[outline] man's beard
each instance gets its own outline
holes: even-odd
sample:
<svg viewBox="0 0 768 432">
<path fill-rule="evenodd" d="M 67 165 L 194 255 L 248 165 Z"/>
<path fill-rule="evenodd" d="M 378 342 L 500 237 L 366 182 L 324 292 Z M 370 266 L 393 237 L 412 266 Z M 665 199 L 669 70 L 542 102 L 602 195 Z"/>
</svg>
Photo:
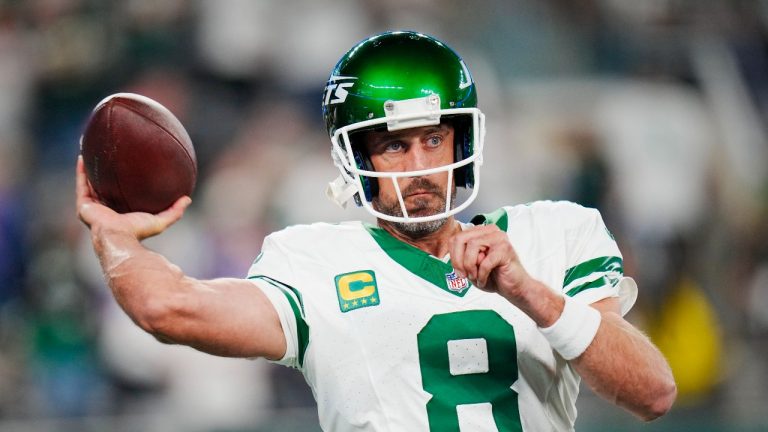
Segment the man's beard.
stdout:
<svg viewBox="0 0 768 432">
<path fill-rule="evenodd" d="M 436 196 L 437 200 L 430 200 L 426 198 L 420 198 L 411 202 L 415 206 L 409 210 L 409 217 L 422 217 L 434 215 L 445 211 L 446 205 L 446 194 L 440 187 L 423 177 L 417 177 L 401 192 L 404 199 L 417 190 L 431 193 Z M 439 230 L 447 222 L 448 217 L 426 222 L 389 222 L 396 230 L 412 239 L 420 239 Z M 392 202 L 382 202 L 378 194 L 372 201 L 373 207 L 378 211 L 385 214 L 400 217 L 404 216 L 401 206 L 396 197 Z M 455 199 L 451 199 L 450 209 L 455 208 Z M 451 197 L 455 197 L 456 189 L 455 184 L 452 189 Z"/>
</svg>

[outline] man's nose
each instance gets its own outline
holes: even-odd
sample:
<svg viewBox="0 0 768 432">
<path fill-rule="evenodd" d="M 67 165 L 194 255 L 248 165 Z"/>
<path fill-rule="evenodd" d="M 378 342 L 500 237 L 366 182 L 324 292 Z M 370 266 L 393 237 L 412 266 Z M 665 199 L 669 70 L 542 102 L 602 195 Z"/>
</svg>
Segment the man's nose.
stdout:
<svg viewBox="0 0 768 432">
<path fill-rule="evenodd" d="M 429 155 L 428 153 L 419 142 L 413 142 L 409 147 L 409 153 L 406 159 L 406 171 L 416 171 L 431 168 L 430 163 Z"/>
</svg>

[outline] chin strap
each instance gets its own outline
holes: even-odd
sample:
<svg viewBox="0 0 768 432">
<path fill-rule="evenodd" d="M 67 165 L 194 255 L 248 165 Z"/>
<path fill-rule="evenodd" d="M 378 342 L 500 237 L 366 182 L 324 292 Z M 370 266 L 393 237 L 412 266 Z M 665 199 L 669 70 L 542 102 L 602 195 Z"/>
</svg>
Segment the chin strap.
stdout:
<svg viewBox="0 0 768 432">
<path fill-rule="evenodd" d="M 342 208 L 346 208 L 347 202 L 358 192 L 356 186 L 349 183 L 340 175 L 334 180 L 328 183 L 326 190 L 326 197 Z"/>
</svg>

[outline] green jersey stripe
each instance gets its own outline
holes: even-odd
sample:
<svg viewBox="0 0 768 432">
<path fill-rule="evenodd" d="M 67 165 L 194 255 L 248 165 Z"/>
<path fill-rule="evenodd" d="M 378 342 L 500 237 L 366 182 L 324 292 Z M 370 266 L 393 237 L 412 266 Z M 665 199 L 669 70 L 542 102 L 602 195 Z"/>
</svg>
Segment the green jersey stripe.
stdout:
<svg viewBox="0 0 768 432">
<path fill-rule="evenodd" d="M 585 277 L 594 273 L 617 273 L 623 276 L 623 262 L 620 257 L 612 256 L 603 256 L 586 261 L 568 269 L 565 273 L 564 280 L 562 286 L 566 287 L 578 279 Z"/>
<path fill-rule="evenodd" d="M 588 282 L 571 289 L 566 292 L 566 295 L 572 297 L 581 292 L 588 289 L 593 288 L 597 288 L 605 286 L 609 286 L 613 285 L 612 279 L 606 276 L 603 276 L 593 281 Z"/>
<path fill-rule="evenodd" d="M 299 367 L 303 367 L 304 357 L 309 341 L 309 327 L 305 319 L 302 299 L 300 294 L 295 288 L 263 275 L 250 276 L 249 279 L 260 279 L 279 289 L 287 299 L 294 314 L 297 326 L 298 352 Z"/>
<path fill-rule="evenodd" d="M 303 297 L 299 291 L 291 286 L 283 283 L 278 280 L 269 277 L 264 275 L 255 275 L 250 278 L 258 278 L 269 282 L 274 285 L 289 291 L 296 297 L 296 300 L 300 308 L 302 316 L 304 318 L 305 314 L 303 302 Z"/>
</svg>

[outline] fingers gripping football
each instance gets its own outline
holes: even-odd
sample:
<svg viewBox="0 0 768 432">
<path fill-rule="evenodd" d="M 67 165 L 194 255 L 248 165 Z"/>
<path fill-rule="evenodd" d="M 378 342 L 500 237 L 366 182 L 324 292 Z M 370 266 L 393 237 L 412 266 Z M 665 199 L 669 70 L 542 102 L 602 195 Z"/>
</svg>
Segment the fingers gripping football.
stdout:
<svg viewBox="0 0 768 432">
<path fill-rule="evenodd" d="M 121 231 L 134 236 L 140 240 L 159 234 L 181 218 L 187 206 L 191 203 L 191 199 L 186 196 L 180 198 L 169 208 L 155 215 L 140 212 L 120 214 L 100 203 L 87 179 L 82 158 L 78 158 L 76 173 L 76 203 L 78 216 L 83 223 L 93 230 Z"/>
<path fill-rule="evenodd" d="M 494 225 L 471 227 L 459 233 L 452 240 L 450 253 L 454 269 L 460 274 L 467 277 L 475 286 L 484 290 L 493 292 L 513 290 L 517 286 L 528 276 L 521 264 L 506 234 Z"/>
</svg>

